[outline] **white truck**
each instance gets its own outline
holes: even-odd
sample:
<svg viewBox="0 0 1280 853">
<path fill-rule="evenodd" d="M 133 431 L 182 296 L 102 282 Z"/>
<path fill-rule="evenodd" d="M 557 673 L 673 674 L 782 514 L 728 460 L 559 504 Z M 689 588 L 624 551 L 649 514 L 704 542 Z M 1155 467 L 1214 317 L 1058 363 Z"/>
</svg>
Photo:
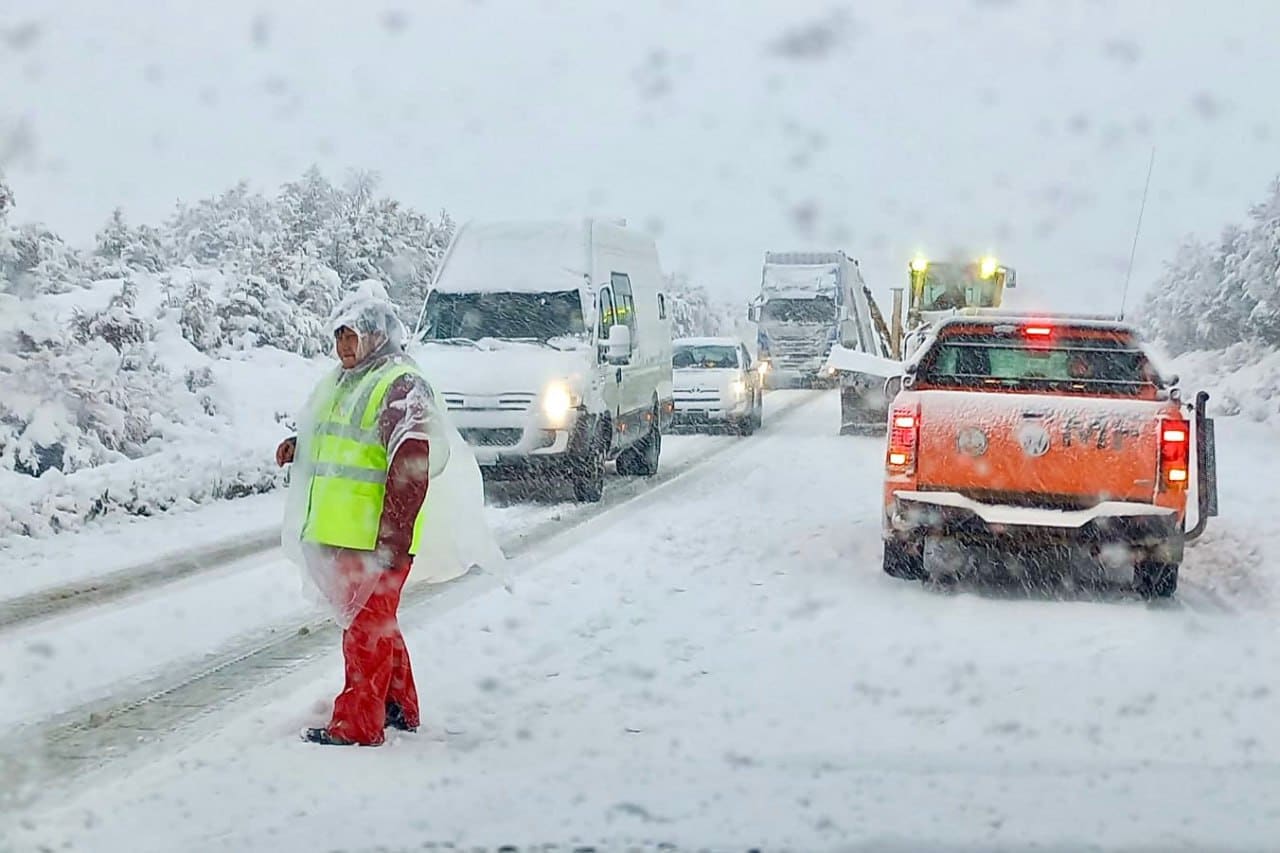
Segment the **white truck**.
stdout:
<svg viewBox="0 0 1280 853">
<path fill-rule="evenodd" d="M 832 385 L 836 371 L 827 362 L 833 346 L 840 344 L 855 350 L 880 355 L 887 354 L 887 344 L 876 331 L 871 317 L 869 294 L 856 261 L 841 251 L 829 252 L 766 252 L 763 266 L 760 292 L 749 308 L 749 318 L 757 324 L 757 358 L 767 363 L 771 387 L 797 382 L 803 386 Z"/>
<path fill-rule="evenodd" d="M 652 476 L 658 469 L 664 430 L 670 425 L 673 409 L 671 321 L 654 240 L 617 223 L 590 219 L 578 222 L 527 222 L 468 224 L 460 228 L 442 260 L 422 310 L 415 334 L 420 362 L 436 386 L 456 426 L 475 453 L 486 479 L 570 483 L 578 501 L 599 501 L 603 494 L 606 460 L 616 460 L 619 475 Z"/>
</svg>

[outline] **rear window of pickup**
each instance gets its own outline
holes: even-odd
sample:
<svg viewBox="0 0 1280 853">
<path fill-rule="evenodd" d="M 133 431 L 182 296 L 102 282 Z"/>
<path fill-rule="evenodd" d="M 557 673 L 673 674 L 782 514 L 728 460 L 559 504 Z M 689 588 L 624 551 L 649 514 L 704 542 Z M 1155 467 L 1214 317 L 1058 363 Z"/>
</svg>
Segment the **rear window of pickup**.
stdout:
<svg viewBox="0 0 1280 853">
<path fill-rule="evenodd" d="M 1131 333 L 1121 329 L 1015 324 L 984 326 L 974 324 L 944 328 L 920 360 L 916 374 L 917 387 L 944 389 L 989 389 L 1150 398 L 1162 387 L 1160 377 Z"/>
</svg>

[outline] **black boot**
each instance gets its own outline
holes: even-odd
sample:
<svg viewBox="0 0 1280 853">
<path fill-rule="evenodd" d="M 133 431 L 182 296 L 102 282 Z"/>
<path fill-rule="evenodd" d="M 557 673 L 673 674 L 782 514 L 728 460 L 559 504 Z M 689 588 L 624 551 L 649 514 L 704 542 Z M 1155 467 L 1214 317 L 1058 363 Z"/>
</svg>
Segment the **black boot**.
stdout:
<svg viewBox="0 0 1280 853">
<path fill-rule="evenodd" d="M 307 742 L 323 745 L 333 745 L 346 746 L 353 745 L 353 742 L 334 735 L 326 728 L 307 728 L 302 734 L 302 739 Z"/>
<path fill-rule="evenodd" d="M 386 703 L 385 718 L 385 726 L 391 728 L 407 732 L 416 732 L 418 727 L 408 725 L 405 719 L 404 712 L 400 705 L 396 702 L 389 701 Z"/>
</svg>

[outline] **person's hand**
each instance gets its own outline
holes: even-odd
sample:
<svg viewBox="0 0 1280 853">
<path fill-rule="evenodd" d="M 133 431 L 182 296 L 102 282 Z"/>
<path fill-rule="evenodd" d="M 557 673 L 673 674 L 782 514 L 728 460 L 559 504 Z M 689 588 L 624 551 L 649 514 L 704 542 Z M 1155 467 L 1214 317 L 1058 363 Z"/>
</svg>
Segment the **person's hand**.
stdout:
<svg viewBox="0 0 1280 853">
<path fill-rule="evenodd" d="M 286 464 L 293 462 L 295 455 L 297 442 L 296 437 L 290 437 L 281 442 L 277 448 L 276 453 L 276 461 L 278 466 L 282 467 Z"/>
</svg>

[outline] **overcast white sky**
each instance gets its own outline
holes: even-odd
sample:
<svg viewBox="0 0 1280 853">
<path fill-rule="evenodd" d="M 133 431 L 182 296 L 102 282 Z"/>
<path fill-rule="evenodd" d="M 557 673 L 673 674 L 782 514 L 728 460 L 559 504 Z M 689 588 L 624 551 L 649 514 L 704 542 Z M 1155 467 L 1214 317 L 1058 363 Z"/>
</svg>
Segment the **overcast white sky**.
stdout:
<svg viewBox="0 0 1280 853">
<path fill-rule="evenodd" d="M 1225 222 L 1239 220 L 1280 169 L 1280 1 L 1252 0 L 863 0 L 859 2 L 656 0 L 652 2 L 441 0 L 430 2 L 98 2 L 94 0 L 0 0 L 0 149 L 23 219 L 41 219 L 74 241 L 86 241 L 117 204 L 135 221 L 160 220 L 174 204 L 223 190 L 242 177 L 269 191 L 315 162 L 336 178 L 352 167 L 377 170 L 390 194 L 430 212 L 445 207 L 458 219 L 609 214 L 657 231 L 665 268 L 685 270 L 720 296 L 745 302 L 756 285 L 765 249 L 844 248 L 858 258 L 878 294 L 900 281 L 913 252 L 991 251 L 1019 269 L 1022 302 L 1063 309 L 1115 309 L 1152 144 L 1159 149 L 1133 289 L 1144 289 L 1185 233 L 1214 236 Z"/>
</svg>

